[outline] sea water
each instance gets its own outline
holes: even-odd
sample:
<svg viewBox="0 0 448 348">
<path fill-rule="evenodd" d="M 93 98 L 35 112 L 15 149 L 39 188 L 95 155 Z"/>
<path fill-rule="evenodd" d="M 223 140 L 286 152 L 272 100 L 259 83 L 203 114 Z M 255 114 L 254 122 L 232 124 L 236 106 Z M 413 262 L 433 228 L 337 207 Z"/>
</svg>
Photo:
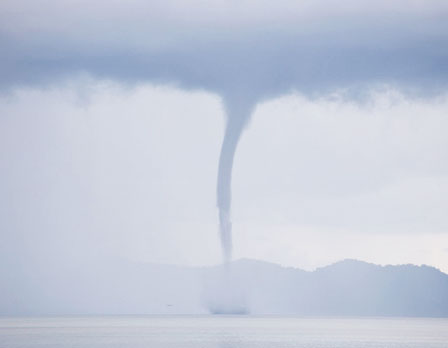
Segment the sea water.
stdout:
<svg viewBox="0 0 448 348">
<path fill-rule="evenodd" d="M 114 317 L 0 318 L 0 348 L 11 348 L 51 347 L 64 348 L 98 348 L 102 347 L 139 348 L 216 348 L 273 348 L 277 347 L 336 348 L 400 348 L 404 347 L 441 348 L 448 348 L 448 319 L 428 318 L 315 318 L 281 317 L 229 316 L 166 316 L 164 317 Z"/>
</svg>

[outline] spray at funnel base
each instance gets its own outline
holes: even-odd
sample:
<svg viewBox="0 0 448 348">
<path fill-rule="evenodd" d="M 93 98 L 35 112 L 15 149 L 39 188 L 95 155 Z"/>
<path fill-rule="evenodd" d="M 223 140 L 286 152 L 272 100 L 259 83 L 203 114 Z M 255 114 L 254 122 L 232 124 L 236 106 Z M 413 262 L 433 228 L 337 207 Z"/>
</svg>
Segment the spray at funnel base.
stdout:
<svg viewBox="0 0 448 348">
<path fill-rule="evenodd" d="M 246 294 L 246 288 L 242 274 L 233 262 L 210 269 L 205 275 L 204 280 L 204 287 L 203 300 L 206 307 L 210 314 L 217 315 L 242 315 L 249 314 L 250 312 Z"/>
</svg>

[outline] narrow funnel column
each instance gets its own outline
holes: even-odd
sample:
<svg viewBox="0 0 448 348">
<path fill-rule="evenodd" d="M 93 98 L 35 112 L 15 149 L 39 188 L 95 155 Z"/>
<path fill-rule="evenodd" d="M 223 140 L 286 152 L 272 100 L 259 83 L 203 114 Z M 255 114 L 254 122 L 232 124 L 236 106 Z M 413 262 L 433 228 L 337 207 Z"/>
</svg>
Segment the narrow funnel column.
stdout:
<svg viewBox="0 0 448 348">
<path fill-rule="evenodd" d="M 224 262 L 229 262 L 232 257 L 232 225 L 230 216 L 231 208 L 231 185 L 233 162 L 237 145 L 243 130 L 251 114 L 252 106 L 247 103 L 227 102 L 225 103 L 227 115 L 227 120 L 226 129 L 222 145 L 219 162 L 217 186 L 217 204 L 219 212 L 220 235 Z"/>
</svg>

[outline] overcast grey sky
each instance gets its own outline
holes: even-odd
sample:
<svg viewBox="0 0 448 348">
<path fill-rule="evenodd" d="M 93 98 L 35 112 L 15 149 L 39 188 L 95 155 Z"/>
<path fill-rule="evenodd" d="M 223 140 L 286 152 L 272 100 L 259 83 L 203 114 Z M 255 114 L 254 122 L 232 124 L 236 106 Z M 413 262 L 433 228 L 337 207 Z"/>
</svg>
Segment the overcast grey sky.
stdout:
<svg viewBox="0 0 448 348">
<path fill-rule="evenodd" d="M 427 263 L 448 272 L 448 118 L 448 3 L 444 1 L 315 1 L 311 2 L 283 1 L 136 1 L 1 1 L 0 8 L 0 258 L 15 266 L 35 262 L 75 262 L 105 256 L 141 261 L 186 264 L 208 264 L 220 262 L 216 204 L 216 180 L 218 160 L 225 122 L 222 100 L 239 95 L 256 105 L 249 126 L 241 138 L 234 165 L 233 198 L 234 256 L 255 258 L 308 269 L 345 258 L 356 258 L 377 263 Z"/>
</svg>

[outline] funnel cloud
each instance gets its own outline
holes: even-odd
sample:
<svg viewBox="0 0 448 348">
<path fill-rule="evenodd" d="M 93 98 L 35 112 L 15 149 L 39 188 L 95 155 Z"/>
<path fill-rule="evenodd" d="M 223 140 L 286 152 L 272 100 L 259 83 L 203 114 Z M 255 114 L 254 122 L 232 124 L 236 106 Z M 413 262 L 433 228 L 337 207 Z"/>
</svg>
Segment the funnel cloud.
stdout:
<svg viewBox="0 0 448 348">
<path fill-rule="evenodd" d="M 219 225 L 221 242 L 224 262 L 230 262 L 232 255 L 232 233 L 231 210 L 231 193 L 232 171 L 235 153 L 240 138 L 251 116 L 253 105 L 243 98 L 233 98 L 225 100 L 225 109 L 227 118 L 224 138 L 222 144 L 219 162 L 217 185 L 217 204 L 219 211 Z"/>
</svg>

